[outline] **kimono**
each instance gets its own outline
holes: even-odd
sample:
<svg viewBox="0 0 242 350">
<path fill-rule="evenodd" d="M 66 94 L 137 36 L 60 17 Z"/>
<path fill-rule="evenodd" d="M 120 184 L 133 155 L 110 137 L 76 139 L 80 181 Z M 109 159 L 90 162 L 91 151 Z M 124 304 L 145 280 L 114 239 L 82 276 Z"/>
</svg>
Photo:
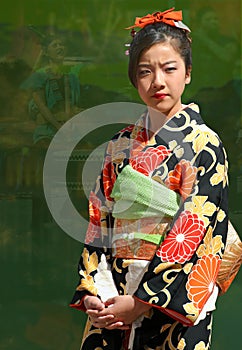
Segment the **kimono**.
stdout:
<svg viewBox="0 0 242 350">
<path fill-rule="evenodd" d="M 152 305 L 150 311 L 140 317 L 133 323 L 130 331 L 99 329 L 87 322 L 81 349 L 87 350 L 102 349 L 122 350 L 131 349 L 137 350 L 146 349 L 208 349 L 211 340 L 212 312 L 218 292 L 216 281 L 225 246 L 228 223 L 228 200 L 227 157 L 221 141 L 215 132 L 206 126 L 199 113 L 199 107 L 195 104 L 191 103 L 178 112 L 161 127 L 151 138 L 148 134 L 149 113 L 142 115 L 135 125 L 128 126 L 114 136 L 107 147 L 102 170 L 90 195 L 89 210 L 90 219 L 84 247 L 78 268 L 80 280 L 70 305 L 74 308 L 85 311 L 83 300 L 84 295 L 96 295 L 104 301 L 113 296 L 131 294 L 141 301 Z"/>
</svg>

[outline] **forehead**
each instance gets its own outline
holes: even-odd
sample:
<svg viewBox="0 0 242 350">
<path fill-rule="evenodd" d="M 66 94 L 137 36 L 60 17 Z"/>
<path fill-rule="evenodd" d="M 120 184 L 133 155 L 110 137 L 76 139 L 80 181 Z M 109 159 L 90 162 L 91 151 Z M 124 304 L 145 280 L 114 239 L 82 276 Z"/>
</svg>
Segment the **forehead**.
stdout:
<svg viewBox="0 0 242 350">
<path fill-rule="evenodd" d="M 181 56 L 171 43 L 167 42 L 160 42 L 162 43 L 157 43 L 148 48 L 142 52 L 139 59 L 139 63 L 146 60 L 151 61 L 159 59 L 160 60 L 172 59 L 176 59 L 177 60 L 182 59 Z"/>
</svg>

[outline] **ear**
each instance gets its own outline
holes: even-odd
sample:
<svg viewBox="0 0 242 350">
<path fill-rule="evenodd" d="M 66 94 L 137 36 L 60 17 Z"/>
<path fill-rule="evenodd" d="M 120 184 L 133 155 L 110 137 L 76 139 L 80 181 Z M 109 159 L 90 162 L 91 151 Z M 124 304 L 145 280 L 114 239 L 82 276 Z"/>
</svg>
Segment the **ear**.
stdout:
<svg viewBox="0 0 242 350">
<path fill-rule="evenodd" d="M 185 77 L 185 84 L 189 84 L 191 81 L 191 75 L 192 67 L 191 66 L 187 69 Z"/>
</svg>

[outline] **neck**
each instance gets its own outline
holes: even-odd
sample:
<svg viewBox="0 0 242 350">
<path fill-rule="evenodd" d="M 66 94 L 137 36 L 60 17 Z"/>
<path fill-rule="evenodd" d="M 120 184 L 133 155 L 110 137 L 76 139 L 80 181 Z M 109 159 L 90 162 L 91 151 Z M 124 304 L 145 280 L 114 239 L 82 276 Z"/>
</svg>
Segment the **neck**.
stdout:
<svg viewBox="0 0 242 350">
<path fill-rule="evenodd" d="M 167 120 L 171 118 L 161 112 L 152 108 L 153 107 L 148 107 L 149 117 L 149 135 L 151 136 L 157 132 L 167 121 Z"/>
<path fill-rule="evenodd" d="M 183 104 L 181 104 L 180 108 L 173 113 L 166 115 L 159 111 L 153 108 L 148 106 L 149 120 L 149 135 L 151 136 L 161 129 L 162 126 L 170 119 L 180 110 L 184 109 L 187 106 Z"/>
</svg>

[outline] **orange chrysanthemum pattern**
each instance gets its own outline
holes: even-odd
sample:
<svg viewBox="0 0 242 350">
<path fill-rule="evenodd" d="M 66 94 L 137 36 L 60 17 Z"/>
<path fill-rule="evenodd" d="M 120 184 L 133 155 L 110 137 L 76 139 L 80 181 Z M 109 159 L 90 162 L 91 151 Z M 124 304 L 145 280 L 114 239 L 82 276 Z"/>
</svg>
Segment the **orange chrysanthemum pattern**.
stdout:
<svg viewBox="0 0 242 350">
<path fill-rule="evenodd" d="M 186 286 L 188 293 L 189 298 L 197 309 L 201 310 L 211 294 L 213 290 L 221 262 L 221 260 L 218 255 L 209 254 L 209 255 L 204 256 L 200 259 L 198 261 L 194 266 L 188 278 L 188 282 L 187 282 Z"/>
<path fill-rule="evenodd" d="M 175 167 L 174 170 L 170 171 L 166 180 L 165 183 L 168 187 L 168 188 L 177 192 L 181 195 L 184 200 L 189 196 L 192 190 L 194 183 L 196 179 L 197 172 L 197 168 L 193 166 L 192 165 L 189 161 L 185 160 L 181 160 Z"/>
<path fill-rule="evenodd" d="M 131 158 L 130 160 L 130 164 L 134 170 L 136 170 L 143 174 L 147 176 L 151 176 L 154 171 L 164 160 L 170 153 L 170 151 L 164 146 L 162 145 L 155 148 L 156 147 L 151 147 L 147 148 L 144 152 L 138 152 L 135 158 Z"/>
<path fill-rule="evenodd" d="M 89 218 L 90 218 L 88 227 L 86 235 L 85 242 L 87 244 L 89 244 L 94 241 L 95 238 L 99 238 L 100 236 L 100 228 L 101 210 L 100 212 L 101 204 L 101 200 L 97 197 L 93 191 L 91 191 L 89 199 Z"/>
<path fill-rule="evenodd" d="M 175 223 L 173 227 L 164 241 L 161 245 L 156 254 L 164 261 L 171 262 L 185 263 L 187 261 L 192 257 L 200 243 L 203 237 L 205 232 L 205 228 L 204 224 L 202 220 L 198 218 L 197 214 L 193 214 L 185 210 L 179 217 Z"/>
</svg>

